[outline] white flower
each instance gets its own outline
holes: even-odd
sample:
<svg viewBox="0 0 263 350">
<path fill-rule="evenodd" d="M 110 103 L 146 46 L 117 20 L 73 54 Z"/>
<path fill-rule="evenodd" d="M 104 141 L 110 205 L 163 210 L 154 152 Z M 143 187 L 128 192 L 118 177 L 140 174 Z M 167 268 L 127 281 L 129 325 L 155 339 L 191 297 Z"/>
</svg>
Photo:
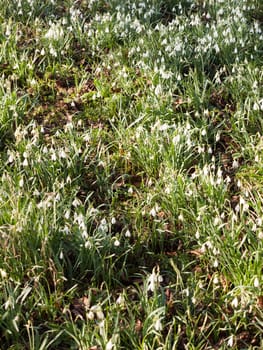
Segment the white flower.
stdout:
<svg viewBox="0 0 263 350">
<path fill-rule="evenodd" d="M 184 217 L 182 213 L 180 213 L 178 217 L 178 220 L 182 222 L 184 221 Z"/>
<path fill-rule="evenodd" d="M 148 285 L 147 290 L 153 292 L 158 288 L 160 283 L 163 281 L 163 277 L 159 274 L 159 267 L 154 267 L 151 274 L 148 279 Z"/>
<path fill-rule="evenodd" d="M 235 159 L 232 164 L 233 169 L 237 169 L 239 167 L 239 163 L 238 160 Z"/>
<path fill-rule="evenodd" d="M 158 84 L 155 88 L 154 92 L 156 96 L 159 96 L 162 92 L 162 88 L 160 84 Z"/>
<path fill-rule="evenodd" d="M 213 283 L 216 284 L 220 283 L 219 282 L 218 276 L 216 274 L 213 279 Z"/>
<path fill-rule="evenodd" d="M 260 287 L 260 283 L 258 278 L 256 277 L 254 280 L 254 286 L 255 288 L 259 288 Z"/>
<path fill-rule="evenodd" d="M 100 223 L 100 226 L 99 224 L 98 230 L 103 232 L 106 233 L 108 232 L 108 226 L 107 222 L 105 218 L 103 218 Z"/>
<path fill-rule="evenodd" d="M 110 339 L 107 343 L 105 349 L 106 350 L 112 350 L 114 346 L 114 342 L 113 344 L 112 339 Z"/>
<path fill-rule="evenodd" d="M 213 264 L 214 267 L 217 268 L 219 264 L 218 260 L 216 258 Z"/>
<path fill-rule="evenodd" d="M 49 47 L 50 54 L 55 57 L 57 57 L 57 53 L 53 46 L 51 44 Z"/>
<path fill-rule="evenodd" d="M 165 130 L 169 129 L 169 125 L 167 123 L 163 123 L 165 124 L 161 124 L 159 127 L 159 130 L 162 131 L 167 131 Z"/>
<path fill-rule="evenodd" d="M 5 34 L 8 38 L 11 34 L 11 29 L 10 25 L 7 25 L 5 33 Z"/>
<path fill-rule="evenodd" d="M 78 199 L 76 197 L 72 203 L 73 206 L 76 207 L 80 206 L 81 205 L 81 201 Z"/>
<path fill-rule="evenodd" d="M 67 156 L 64 150 L 62 149 L 60 149 L 59 153 L 59 157 L 61 158 L 65 158 L 63 159 L 67 158 Z"/>
<path fill-rule="evenodd" d="M 130 236 L 131 238 L 131 231 L 130 233 L 129 228 L 125 233 L 125 237 L 129 238 Z"/>
<path fill-rule="evenodd" d="M 117 238 L 114 242 L 114 246 L 119 247 L 120 246 L 120 242 Z"/>
<path fill-rule="evenodd" d="M 105 320 L 101 320 L 98 324 L 99 328 L 99 332 L 102 337 L 105 338 L 106 338 L 105 325 Z"/>
<path fill-rule="evenodd" d="M 175 136 L 174 136 L 172 140 L 173 144 L 176 145 L 180 142 L 180 134 L 179 134 Z"/>
<path fill-rule="evenodd" d="M 25 158 L 22 164 L 24 167 L 28 166 L 28 162 L 27 158 Z"/>
<path fill-rule="evenodd" d="M 154 217 L 156 216 L 156 212 L 155 208 L 152 208 L 150 211 L 150 215 Z"/>
<path fill-rule="evenodd" d="M 165 79 L 170 79 L 172 76 L 173 75 L 172 72 L 168 71 L 170 72 L 168 72 L 161 70 L 160 73 L 162 78 Z"/>
<path fill-rule="evenodd" d="M 97 318 L 100 320 L 104 320 L 105 317 L 100 305 L 93 305 L 90 310 L 91 312 L 95 313 Z"/>
<path fill-rule="evenodd" d="M 229 347 L 233 347 L 234 343 L 234 339 L 233 335 L 231 335 L 228 340 L 227 344 Z"/>
<path fill-rule="evenodd" d="M 86 315 L 89 320 L 93 320 L 95 315 L 94 314 L 92 311 L 89 311 Z"/>
<path fill-rule="evenodd" d="M 0 270 L 0 275 L 2 279 L 3 279 L 7 278 L 7 272 L 5 270 L 1 269 Z"/>
<path fill-rule="evenodd" d="M 65 213 L 64 217 L 65 215 L 65 219 L 67 219 L 68 220 L 70 216 L 70 209 L 68 209 Z"/>
<path fill-rule="evenodd" d="M 214 220 L 214 224 L 215 226 L 219 226 L 221 222 L 221 221 L 220 217 L 216 216 Z"/>
<path fill-rule="evenodd" d="M 124 302 L 124 298 L 122 294 L 120 294 L 116 301 L 116 304 L 123 304 Z"/>
<path fill-rule="evenodd" d="M 51 159 L 52 161 L 56 161 L 57 157 L 56 159 L 56 155 L 54 151 L 53 151 L 51 155 Z"/>
<path fill-rule="evenodd" d="M 156 331 L 162 331 L 163 327 L 162 326 L 161 320 L 159 317 L 155 322 L 154 327 Z"/>
<path fill-rule="evenodd" d="M 243 206 L 243 210 L 246 211 L 249 209 L 249 205 L 241 195 L 240 198 L 240 207 L 242 205 Z"/>
<path fill-rule="evenodd" d="M 260 217 L 256 219 L 256 225 L 260 227 L 261 225 L 262 227 L 262 218 Z"/>
<path fill-rule="evenodd" d="M 56 24 L 52 23 L 48 31 L 46 32 L 45 37 L 47 39 L 55 40 L 59 40 L 59 39 L 64 37 L 64 35 L 63 28 L 58 24 Z"/>
<path fill-rule="evenodd" d="M 232 301 L 231 303 L 232 307 L 237 308 L 238 306 L 238 302 L 239 304 L 238 299 L 236 296 Z"/>
<path fill-rule="evenodd" d="M 7 163 L 8 161 L 8 163 L 12 163 L 15 159 L 15 157 L 14 153 L 9 150 L 8 149 L 7 153 L 9 156 Z"/>
</svg>

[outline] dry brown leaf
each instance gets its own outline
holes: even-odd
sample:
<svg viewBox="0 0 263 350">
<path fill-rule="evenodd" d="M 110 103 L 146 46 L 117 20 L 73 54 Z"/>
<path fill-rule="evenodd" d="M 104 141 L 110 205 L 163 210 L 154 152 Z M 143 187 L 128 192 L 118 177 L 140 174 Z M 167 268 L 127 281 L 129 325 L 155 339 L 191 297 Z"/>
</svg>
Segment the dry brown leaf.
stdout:
<svg viewBox="0 0 263 350">
<path fill-rule="evenodd" d="M 86 311 L 87 311 L 90 306 L 90 301 L 88 297 L 84 296 L 81 298 L 79 298 L 74 300 L 72 305 L 71 306 L 71 310 L 73 315 L 77 318 L 83 318 L 84 315 Z"/>
<path fill-rule="evenodd" d="M 257 297 L 257 304 L 259 308 L 263 309 L 263 295 L 261 295 Z"/>
<path fill-rule="evenodd" d="M 141 320 L 138 319 L 137 321 L 136 319 L 135 330 L 138 334 L 142 329 L 143 325 Z"/>
<path fill-rule="evenodd" d="M 190 250 L 189 253 L 193 255 L 198 256 L 198 257 L 203 255 L 203 253 L 201 249 L 197 249 L 195 250 Z"/>
</svg>

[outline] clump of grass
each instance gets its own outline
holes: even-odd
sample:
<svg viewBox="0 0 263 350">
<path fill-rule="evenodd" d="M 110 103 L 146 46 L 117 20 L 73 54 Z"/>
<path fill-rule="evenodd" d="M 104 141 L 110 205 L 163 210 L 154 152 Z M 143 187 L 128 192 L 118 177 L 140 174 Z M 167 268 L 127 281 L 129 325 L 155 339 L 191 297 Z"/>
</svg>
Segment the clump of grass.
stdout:
<svg viewBox="0 0 263 350">
<path fill-rule="evenodd" d="M 18 2 L 0 1 L 1 42 L 0 113 L 0 236 L 0 338 L 3 349 L 227 349 L 261 349 L 263 345 L 262 334 L 262 169 L 262 29 L 261 6 L 258 1 L 181 1 L 176 4 L 172 1 L 49 1 L 23 0 Z"/>
</svg>

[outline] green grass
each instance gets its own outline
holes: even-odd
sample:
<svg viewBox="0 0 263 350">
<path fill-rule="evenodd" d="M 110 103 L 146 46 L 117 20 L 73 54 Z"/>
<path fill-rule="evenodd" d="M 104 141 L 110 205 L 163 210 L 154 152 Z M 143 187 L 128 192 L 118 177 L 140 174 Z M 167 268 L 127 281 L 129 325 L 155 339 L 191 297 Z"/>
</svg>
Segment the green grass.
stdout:
<svg viewBox="0 0 263 350">
<path fill-rule="evenodd" d="M 206 1 L 119 0 L 77 1 L 0 0 L 0 309 L 0 350 L 43 350 L 50 349 L 109 350 L 113 349 L 154 350 L 263 349 L 263 280 L 262 275 L 263 241 L 262 171 L 263 161 L 263 59 L 263 19 L 261 2 L 256 0 Z"/>
</svg>

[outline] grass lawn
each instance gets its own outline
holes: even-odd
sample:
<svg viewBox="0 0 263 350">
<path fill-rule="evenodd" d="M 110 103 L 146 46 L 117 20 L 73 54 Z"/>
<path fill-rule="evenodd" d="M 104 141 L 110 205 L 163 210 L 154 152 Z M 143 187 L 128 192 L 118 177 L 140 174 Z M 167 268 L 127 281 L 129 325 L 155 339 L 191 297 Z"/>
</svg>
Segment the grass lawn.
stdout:
<svg viewBox="0 0 263 350">
<path fill-rule="evenodd" d="M 0 350 L 122 350 L 186 350 L 263 349 L 263 29 L 263 6 L 261 0 L 65 0 L 0 0 Z"/>
</svg>

